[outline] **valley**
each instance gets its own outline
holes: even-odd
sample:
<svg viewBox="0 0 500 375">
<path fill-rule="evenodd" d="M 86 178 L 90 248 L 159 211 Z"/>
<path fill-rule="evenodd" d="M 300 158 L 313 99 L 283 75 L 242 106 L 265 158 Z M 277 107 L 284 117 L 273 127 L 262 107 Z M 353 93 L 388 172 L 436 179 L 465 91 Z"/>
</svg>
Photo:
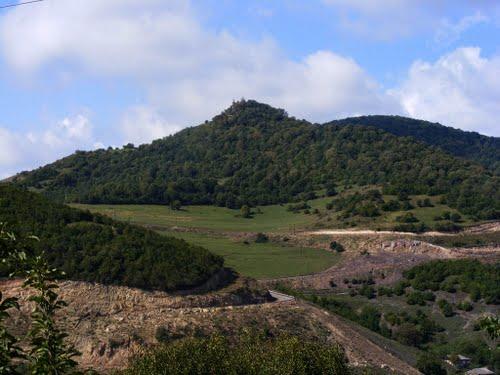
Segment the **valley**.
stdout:
<svg viewBox="0 0 500 375">
<path fill-rule="evenodd" d="M 292 356 L 297 366 L 328 368 L 332 374 L 460 374 L 456 362 L 457 355 L 468 355 L 472 365 L 500 369 L 500 354 L 496 340 L 483 326 L 483 319 L 498 319 L 500 299 L 500 196 L 496 139 L 470 135 L 440 125 L 405 118 L 381 116 L 340 121 L 319 125 L 291 117 L 284 111 L 258 102 L 241 100 L 203 124 L 139 147 L 133 145 L 76 153 L 35 170 L 19 174 L 0 184 L 1 262 L 0 267 L 2 298 L 16 297 L 19 305 L 6 306 L 9 313 L 4 316 L 6 331 L 14 334 L 23 350 L 29 350 L 36 310 L 57 304 L 43 316 L 69 334 L 66 340 L 58 340 L 61 346 L 73 344 L 79 366 L 104 373 L 133 374 L 162 373 L 173 366 L 183 371 L 179 361 L 201 373 L 199 360 L 217 368 L 222 365 L 262 373 L 248 358 L 257 354 L 266 370 Z M 34 299 L 38 287 L 44 294 Z"/>
</svg>

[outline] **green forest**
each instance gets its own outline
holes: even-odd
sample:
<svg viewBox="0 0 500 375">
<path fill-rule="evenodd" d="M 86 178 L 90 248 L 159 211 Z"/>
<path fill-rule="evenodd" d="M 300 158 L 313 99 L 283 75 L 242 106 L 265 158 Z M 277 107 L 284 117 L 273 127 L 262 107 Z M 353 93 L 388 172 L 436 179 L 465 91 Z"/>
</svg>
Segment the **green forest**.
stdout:
<svg viewBox="0 0 500 375">
<path fill-rule="evenodd" d="M 370 116 L 363 116 L 343 119 L 330 122 L 331 125 L 354 125 L 371 126 L 385 131 L 398 136 L 411 137 L 428 145 L 435 146 L 452 155 L 477 162 L 499 174 L 500 172 L 500 138 L 486 136 L 473 132 L 464 131 L 441 125 L 442 124 L 398 116 L 389 116 L 374 115 Z"/>
<path fill-rule="evenodd" d="M 68 279 L 123 285 L 151 289 L 172 290 L 200 285 L 223 267 L 223 259 L 201 247 L 192 245 L 182 240 L 164 236 L 140 227 L 113 220 L 104 216 L 54 203 L 38 194 L 19 189 L 7 184 L 0 184 L 0 223 L 4 223 L 10 231 L 23 240 L 22 244 L 29 254 L 38 254 L 43 251 L 50 265 L 63 271 Z M 27 236 L 39 236 L 39 241 L 27 240 Z M 7 276 L 9 270 L 2 266 L 0 273 Z"/>
<path fill-rule="evenodd" d="M 130 144 L 118 149 L 109 148 L 90 152 L 79 152 L 37 170 L 18 175 L 14 180 L 17 184 L 39 190 L 50 197 L 64 202 L 123 204 L 172 204 L 177 201 L 184 205 L 214 205 L 238 208 L 244 205 L 253 206 L 313 199 L 319 191 L 333 192 L 331 187 L 335 185 L 382 185 L 386 194 L 444 194 L 446 204 L 478 219 L 500 219 L 500 177 L 491 170 L 475 162 L 454 156 L 436 147 L 427 145 L 411 137 L 400 137 L 370 126 L 334 124 L 320 125 L 291 117 L 283 110 L 253 101 L 242 101 L 233 104 L 230 108 L 206 123 L 139 147 Z"/>
</svg>

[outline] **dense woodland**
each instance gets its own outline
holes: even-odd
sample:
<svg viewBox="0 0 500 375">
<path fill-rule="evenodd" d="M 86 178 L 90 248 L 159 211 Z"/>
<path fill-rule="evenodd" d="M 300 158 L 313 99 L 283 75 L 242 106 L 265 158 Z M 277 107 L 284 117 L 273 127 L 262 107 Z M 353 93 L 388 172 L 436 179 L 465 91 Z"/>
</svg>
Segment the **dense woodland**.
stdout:
<svg viewBox="0 0 500 375">
<path fill-rule="evenodd" d="M 430 145 L 435 146 L 455 156 L 477 162 L 499 174 L 500 172 L 500 138 L 496 137 L 489 137 L 473 132 L 468 132 L 441 125 L 440 123 L 435 123 L 398 116 L 386 116 L 375 115 L 371 116 L 363 116 L 333 121 L 328 124 L 347 125 L 356 125 L 371 126 L 385 131 L 398 136 L 404 136 L 411 137 L 424 143 Z"/>
<path fill-rule="evenodd" d="M 45 257 L 51 265 L 65 272 L 67 277 L 71 279 L 123 285 L 135 287 L 171 290 L 194 286 L 202 283 L 223 267 L 223 259 L 203 248 L 191 245 L 182 240 L 163 236 L 146 229 L 113 220 L 107 217 L 53 203 L 40 195 L 16 188 L 11 185 L 0 184 L 0 223 L 6 223 L 8 229 L 22 238 L 32 235 L 39 237 L 39 241 L 25 240 L 22 244 L 31 253 L 45 252 Z M 3 265 L 0 274 L 6 275 L 8 271 Z"/>
<path fill-rule="evenodd" d="M 319 125 L 289 117 L 285 111 L 252 101 L 239 101 L 209 122 L 146 145 L 136 147 L 130 144 L 120 149 L 99 150 L 92 152 L 79 152 L 37 170 L 17 176 L 16 183 L 37 189 L 60 201 L 90 203 L 138 203 L 169 204 L 177 200 L 184 204 L 211 204 L 236 208 L 246 204 L 250 206 L 297 201 L 314 198 L 316 192 L 334 184 L 383 185 L 386 194 L 445 194 L 446 203 L 469 215 L 483 219 L 500 219 L 500 177 L 478 163 L 453 156 L 449 153 L 407 137 L 400 137 L 370 126 L 335 124 Z"/>
</svg>

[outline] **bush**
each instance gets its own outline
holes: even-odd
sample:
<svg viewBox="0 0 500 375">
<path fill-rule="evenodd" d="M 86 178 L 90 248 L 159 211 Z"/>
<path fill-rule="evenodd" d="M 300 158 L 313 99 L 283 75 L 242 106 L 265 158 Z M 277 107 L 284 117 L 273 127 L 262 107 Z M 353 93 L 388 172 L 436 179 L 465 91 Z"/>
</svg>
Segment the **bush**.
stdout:
<svg viewBox="0 0 500 375">
<path fill-rule="evenodd" d="M 411 305 L 417 305 L 424 306 L 426 305 L 426 301 L 434 301 L 435 299 L 435 295 L 431 292 L 412 291 L 414 292 L 410 292 L 407 296 L 407 303 Z"/>
<path fill-rule="evenodd" d="M 380 325 L 381 313 L 373 306 L 364 306 L 359 315 L 359 323 L 365 327 L 375 332 L 380 332 Z"/>
<path fill-rule="evenodd" d="M 457 305 L 457 307 L 458 309 L 464 311 L 471 311 L 473 310 L 473 306 L 471 302 L 466 300 L 461 302 Z"/>
<path fill-rule="evenodd" d="M 438 305 L 442 313 L 445 317 L 450 317 L 454 315 L 453 307 L 447 300 L 441 299 L 438 301 Z"/>
<path fill-rule="evenodd" d="M 308 210 L 312 207 L 306 202 L 302 202 L 300 203 L 289 205 L 287 207 L 287 211 L 293 212 L 294 213 L 298 213 L 303 210 Z"/>
<path fill-rule="evenodd" d="M 350 373 L 344 351 L 337 345 L 329 345 L 322 343 L 306 341 L 302 338 L 286 336 L 281 336 L 275 339 L 267 338 L 262 335 L 242 335 L 233 343 L 221 336 L 216 335 L 205 339 L 193 338 L 176 341 L 147 351 L 135 358 L 129 368 L 117 373 L 122 375 L 179 374 L 275 374 L 326 373 L 334 375 L 342 375 Z"/>
<path fill-rule="evenodd" d="M 243 218 L 250 218 L 252 217 L 252 213 L 250 207 L 247 205 L 243 205 L 240 210 L 240 216 Z"/>
<path fill-rule="evenodd" d="M 402 223 L 397 225 L 392 229 L 395 231 L 402 232 L 406 232 L 421 233 L 426 231 L 427 230 L 427 226 L 423 223 Z"/>
<path fill-rule="evenodd" d="M 409 212 L 397 217 L 396 216 L 396 221 L 400 222 L 401 223 L 415 223 L 419 221 L 412 213 Z"/>
<path fill-rule="evenodd" d="M 359 290 L 358 293 L 363 296 L 369 299 L 371 299 L 375 298 L 376 294 L 375 295 L 375 290 L 372 286 L 364 284 Z"/>
<path fill-rule="evenodd" d="M 392 296 L 394 292 L 392 288 L 388 287 L 386 287 L 382 286 L 378 288 L 377 293 L 380 296 L 386 296 L 390 297 Z"/>
<path fill-rule="evenodd" d="M 336 252 L 341 252 L 345 251 L 345 247 L 344 249 L 343 245 L 336 241 L 332 241 L 329 246 L 331 250 L 338 251 Z"/>
<path fill-rule="evenodd" d="M 257 233 L 255 241 L 257 243 L 267 243 L 269 240 L 268 236 L 265 234 L 260 232 L 258 233 Z"/>
<path fill-rule="evenodd" d="M 396 200 L 391 200 L 389 201 L 384 203 L 381 207 L 383 211 L 397 211 L 401 209 L 401 204 Z"/>
<path fill-rule="evenodd" d="M 471 300 L 476 301 L 482 298 L 489 304 L 496 304 L 500 303 L 500 264 L 484 264 L 476 260 L 464 259 L 458 260 L 435 260 L 414 267 L 408 270 L 403 273 L 407 283 L 411 284 L 414 288 L 422 290 L 431 289 L 443 289 L 451 292 L 458 289 L 469 294 Z"/>
<path fill-rule="evenodd" d="M 446 369 L 442 365 L 442 361 L 437 357 L 427 353 L 420 355 L 417 361 L 417 366 L 416 364 L 417 369 L 425 375 L 446 375 L 447 373 Z"/>
<path fill-rule="evenodd" d="M 440 222 L 435 224 L 434 227 L 435 230 L 441 232 L 459 232 L 462 228 L 461 226 L 451 221 L 443 221 L 445 222 Z"/>
</svg>

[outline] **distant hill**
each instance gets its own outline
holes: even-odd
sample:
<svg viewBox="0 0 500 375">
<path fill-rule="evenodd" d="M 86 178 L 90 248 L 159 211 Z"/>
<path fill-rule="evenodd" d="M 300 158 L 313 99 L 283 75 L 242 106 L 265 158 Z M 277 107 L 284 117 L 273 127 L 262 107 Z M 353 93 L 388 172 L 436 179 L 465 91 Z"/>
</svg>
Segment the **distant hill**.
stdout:
<svg viewBox="0 0 500 375">
<path fill-rule="evenodd" d="M 382 184 L 386 193 L 431 194 L 444 194 L 448 204 L 459 209 L 464 213 L 487 219 L 500 218 L 500 178 L 477 163 L 459 158 L 409 137 L 399 137 L 371 126 L 335 124 L 319 125 L 289 117 L 285 111 L 253 101 L 239 101 L 219 115 L 199 126 L 185 129 L 174 135 L 137 147 L 127 145 L 120 149 L 99 150 L 91 152 L 79 152 L 37 170 L 20 174 L 14 179 L 17 184 L 39 190 L 48 196 L 63 201 L 90 203 L 143 203 L 166 204 L 178 200 L 185 204 L 211 204 L 232 207 L 286 202 L 311 199 L 319 189 L 332 190 L 334 184 L 355 185 Z"/>
<path fill-rule="evenodd" d="M 410 136 L 429 145 L 435 146 L 455 156 L 477 162 L 490 169 L 495 171 L 500 175 L 500 138 L 496 137 L 489 137 L 473 132 L 464 131 L 450 127 L 444 126 L 440 124 L 398 116 L 387 116 L 373 115 L 348 118 L 327 123 L 331 125 L 360 125 L 376 127 L 392 134 L 399 136 Z"/>
<path fill-rule="evenodd" d="M 182 240 L 162 236 L 146 229 L 120 222 L 114 221 L 106 217 L 52 202 L 40 195 L 20 189 L 8 184 L 0 184 L 0 223 L 7 224 L 7 229 L 17 234 L 20 239 L 30 235 L 38 236 L 41 241 L 27 241 L 26 245 L 29 252 L 44 252 L 50 264 L 64 271 L 69 279 L 80 280 L 152 289 L 172 290 L 196 286 L 204 282 L 223 267 L 223 259 L 203 248 L 191 245 Z M 8 271 L 0 264 L 0 275 L 5 275 Z"/>
</svg>

